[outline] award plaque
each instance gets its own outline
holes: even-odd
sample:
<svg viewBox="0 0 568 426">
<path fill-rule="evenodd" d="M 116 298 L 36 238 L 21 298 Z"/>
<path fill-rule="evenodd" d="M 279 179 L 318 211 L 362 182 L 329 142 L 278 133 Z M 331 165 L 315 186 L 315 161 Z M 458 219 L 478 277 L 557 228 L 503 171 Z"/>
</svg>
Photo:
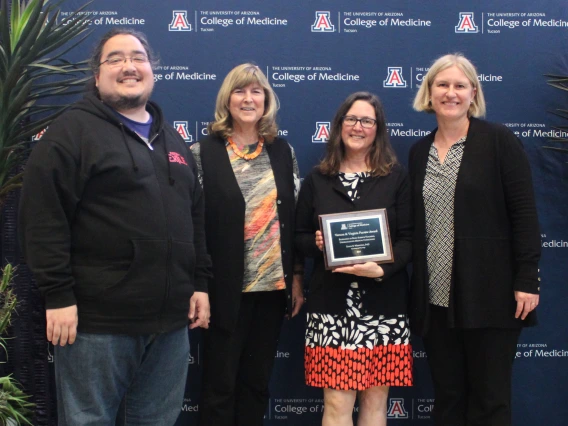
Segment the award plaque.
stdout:
<svg viewBox="0 0 568 426">
<path fill-rule="evenodd" d="M 323 235 L 324 245 L 323 250 L 326 269 L 334 269 L 341 266 L 347 266 L 360 263 L 372 262 L 381 263 L 390 263 L 394 262 L 386 209 L 371 210 L 321 215 L 319 217 L 321 231 Z"/>
</svg>

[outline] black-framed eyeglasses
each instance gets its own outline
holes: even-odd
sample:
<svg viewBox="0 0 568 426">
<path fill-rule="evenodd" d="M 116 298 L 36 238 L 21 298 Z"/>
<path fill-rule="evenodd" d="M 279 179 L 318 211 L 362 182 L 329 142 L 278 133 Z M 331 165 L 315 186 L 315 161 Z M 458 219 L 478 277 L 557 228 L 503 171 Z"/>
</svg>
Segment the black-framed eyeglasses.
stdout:
<svg viewBox="0 0 568 426">
<path fill-rule="evenodd" d="M 113 56 L 103 61 L 98 65 L 106 64 L 111 67 L 116 67 L 121 66 L 126 63 L 128 59 L 135 65 L 141 65 L 145 64 L 150 61 L 147 56 L 143 55 L 138 55 L 129 57 L 123 56 Z"/>
<path fill-rule="evenodd" d="M 373 128 L 376 124 L 376 120 L 368 117 L 364 117 L 360 119 L 354 116 L 348 115 L 350 116 L 343 116 L 343 123 L 348 126 L 354 126 L 359 122 L 360 122 L 362 127 L 365 128 Z"/>
</svg>

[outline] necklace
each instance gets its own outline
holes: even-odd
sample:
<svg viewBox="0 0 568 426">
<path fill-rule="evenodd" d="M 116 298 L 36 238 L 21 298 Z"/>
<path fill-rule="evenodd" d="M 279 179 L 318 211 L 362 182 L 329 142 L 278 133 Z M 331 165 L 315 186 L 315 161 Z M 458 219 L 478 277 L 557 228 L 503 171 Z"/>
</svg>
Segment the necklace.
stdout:
<svg viewBox="0 0 568 426">
<path fill-rule="evenodd" d="M 228 141 L 234 153 L 239 157 L 245 160 L 250 160 L 254 159 L 259 156 L 262 151 L 264 143 L 264 137 L 260 136 L 256 150 L 253 153 L 249 154 L 245 154 L 238 148 L 236 144 L 232 139 L 231 137 L 228 137 Z"/>
</svg>

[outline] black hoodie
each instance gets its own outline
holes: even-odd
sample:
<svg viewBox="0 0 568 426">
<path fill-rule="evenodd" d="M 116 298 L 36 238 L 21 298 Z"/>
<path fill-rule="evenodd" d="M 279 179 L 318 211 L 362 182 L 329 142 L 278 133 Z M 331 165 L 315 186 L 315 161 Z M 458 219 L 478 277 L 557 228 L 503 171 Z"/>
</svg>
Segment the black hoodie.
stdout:
<svg viewBox="0 0 568 426">
<path fill-rule="evenodd" d="M 26 166 L 23 189 L 20 202 L 20 228 L 26 259 L 44 296 L 47 309 L 65 307 L 77 304 L 79 317 L 78 330 L 83 332 L 125 334 L 147 334 L 171 331 L 186 325 L 190 298 L 195 290 L 207 292 L 207 281 L 210 276 L 210 261 L 205 244 L 202 190 L 198 182 L 195 162 L 184 141 L 172 127 L 164 123 L 161 110 L 150 101 L 146 108 L 154 118 L 150 134 L 153 150 L 149 149 L 144 141 L 121 122 L 113 111 L 93 95 L 87 95 L 54 122 L 34 149 Z"/>
</svg>

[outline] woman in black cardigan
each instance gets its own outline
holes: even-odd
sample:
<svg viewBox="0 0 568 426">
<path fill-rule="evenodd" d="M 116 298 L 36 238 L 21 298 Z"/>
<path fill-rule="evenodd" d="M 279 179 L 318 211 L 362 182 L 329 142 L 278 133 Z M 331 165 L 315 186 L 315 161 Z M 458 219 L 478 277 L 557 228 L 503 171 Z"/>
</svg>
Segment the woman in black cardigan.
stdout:
<svg viewBox="0 0 568 426">
<path fill-rule="evenodd" d="M 296 246 L 306 256 L 314 258 L 314 268 L 310 287 L 308 323 L 306 333 L 305 360 L 306 384 L 324 389 L 324 405 L 323 426 L 352 426 L 353 405 L 359 395 L 358 425 L 386 426 L 388 390 L 390 386 L 412 386 L 412 351 L 409 340 L 410 334 L 407 317 L 408 276 L 405 268 L 411 257 L 412 222 L 409 179 L 406 172 L 398 163 L 388 138 L 383 108 L 378 98 L 367 92 L 357 92 L 348 97 L 340 107 L 333 121 L 325 159 L 304 180 L 299 196 L 296 217 Z M 394 263 L 378 264 L 371 262 L 326 270 L 322 253 L 322 235 L 319 229 L 318 215 L 324 214 L 361 211 L 386 208 L 393 247 Z"/>
<path fill-rule="evenodd" d="M 506 127 L 476 119 L 485 114 L 485 102 L 475 68 L 465 57 L 457 54 L 440 57 L 430 68 L 414 101 L 415 110 L 435 113 L 438 126 L 432 133 L 417 142 L 410 150 L 409 166 L 413 198 L 415 228 L 410 320 L 413 332 L 423 336 L 435 390 L 434 418 L 436 426 L 511 426 L 511 372 L 521 327 L 536 324 L 535 309 L 539 302 L 538 261 L 540 257 L 540 237 L 529 163 L 519 140 Z"/>
<path fill-rule="evenodd" d="M 303 305 L 302 270 L 294 269 L 294 227 L 295 197 L 299 183 L 298 168 L 293 149 L 286 141 L 277 137 L 276 114 L 280 104 L 267 79 L 258 66 L 246 62 L 232 69 L 224 80 L 217 97 L 215 119 L 208 127 L 209 136 L 192 146 L 204 192 L 207 247 L 213 262 L 213 278 L 209 283 L 209 295 L 211 303 L 211 325 L 204 335 L 204 359 L 200 411 L 200 426 L 261 426 L 269 397 L 268 387 L 282 322 L 284 315 L 295 316 Z"/>
</svg>

